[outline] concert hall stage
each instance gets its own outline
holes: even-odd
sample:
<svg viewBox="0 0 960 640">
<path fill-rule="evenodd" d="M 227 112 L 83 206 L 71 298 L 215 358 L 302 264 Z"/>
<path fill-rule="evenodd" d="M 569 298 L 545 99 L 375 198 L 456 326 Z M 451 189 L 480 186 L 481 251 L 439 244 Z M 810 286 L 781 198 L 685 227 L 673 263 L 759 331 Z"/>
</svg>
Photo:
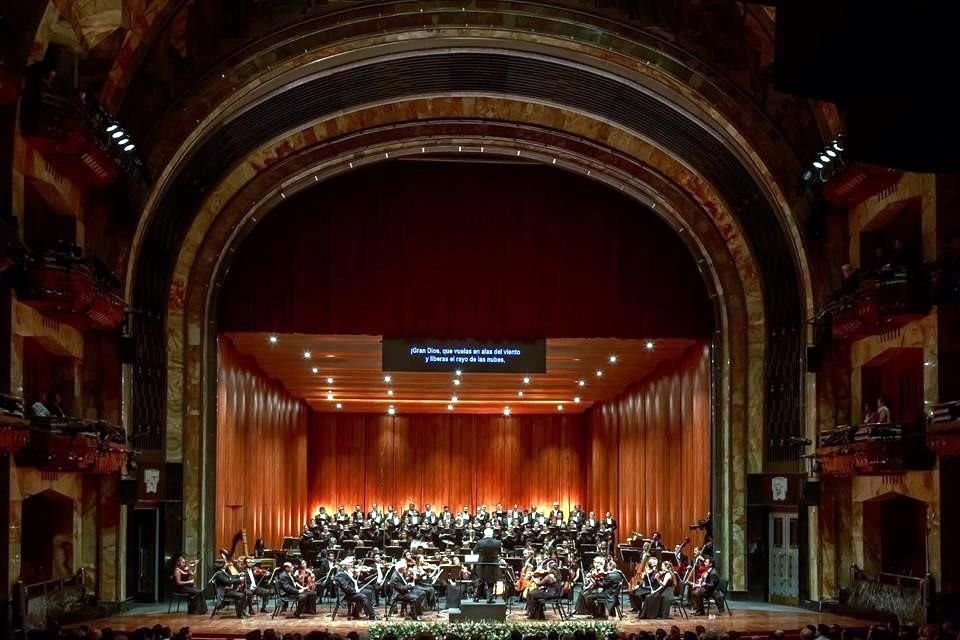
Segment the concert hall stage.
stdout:
<svg viewBox="0 0 960 640">
<path fill-rule="evenodd" d="M 285 615 L 271 618 L 270 614 L 259 614 L 250 618 L 238 619 L 231 612 L 212 619 L 208 615 L 167 614 L 164 605 L 139 605 L 123 614 L 90 622 L 90 626 L 101 629 L 107 627 L 117 630 L 131 631 L 141 627 L 151 627 L 158 624 L 168 626 L 174 631 L 187 625 L 191 628 L 194 640 L 209 640 L 240 637 L 252 630 L 272 628 L 283 633 L 296 632 L 304 633 L 314 630 L 327 630 L 344 635 L 355 630 L 363 637 L 374 622 L 363 620 L 348 620 L 339 616 L 335 622 L 331 622 L 329 605 L 324 606 L 319 614 L 295 620 Z M 871 625 L 870 621 L 832 614 L 758 602 L 732 601 L 733 616 L 724 615 L 712 617 L 692 616 L 688 619 L 637 620 L 635 613 L 615 622 L 620 632 L 629 633 L 678 625 L 684 631 L 701 624 L 708 629 L 753 632 L 765 636 L 773 630 L 795 631 L 808 624 L 837 624 L 841 626 L 863 628 Z M 528 622 L 521 607 L 515 605 L 507 617 L 507 622 Z M 432 622 L 447 622 L 447 615 L 429 613 L 424 618 L 424 626 Z M 556 615 L 548 612 L 548 620 L 552 620 Z M 392 617 L 391 621 L 402 621 L 401 617 Z"/>
</svg>

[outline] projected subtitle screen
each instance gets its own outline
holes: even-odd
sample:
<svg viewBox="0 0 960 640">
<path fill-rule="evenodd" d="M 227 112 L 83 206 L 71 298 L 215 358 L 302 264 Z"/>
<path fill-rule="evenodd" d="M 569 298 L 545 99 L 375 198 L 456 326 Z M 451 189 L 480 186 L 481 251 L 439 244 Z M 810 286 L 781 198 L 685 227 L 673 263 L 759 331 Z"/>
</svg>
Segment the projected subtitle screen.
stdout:
<svg viewBox="0 0 960 640">
<path fill-rule="evenodd" d="M 525 341 L 431 340 L 383 339 L 382 343 L 382 367 L 384 371 L 434 372 L 452 372 L 458 370 L 466 372 L 504 373 L 546 373 L 546 340 Z"/>
</svg>

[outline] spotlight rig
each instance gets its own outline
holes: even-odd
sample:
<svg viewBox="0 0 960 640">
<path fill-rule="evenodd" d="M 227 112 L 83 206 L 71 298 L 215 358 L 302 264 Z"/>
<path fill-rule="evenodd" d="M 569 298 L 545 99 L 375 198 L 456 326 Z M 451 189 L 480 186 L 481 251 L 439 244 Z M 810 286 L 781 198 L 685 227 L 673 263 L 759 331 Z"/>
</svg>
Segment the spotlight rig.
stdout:
<svg viewBox="0 0 960 640">
<path fill-rule="evenodd" d="M 802 181 L 807 187 L 825 183 L 838 174 L 846 167 L 846 137 L 844 133 L 840 133 L 821 150 L 815 154 L 814 158 L 802 174 Z"/>
</svg>

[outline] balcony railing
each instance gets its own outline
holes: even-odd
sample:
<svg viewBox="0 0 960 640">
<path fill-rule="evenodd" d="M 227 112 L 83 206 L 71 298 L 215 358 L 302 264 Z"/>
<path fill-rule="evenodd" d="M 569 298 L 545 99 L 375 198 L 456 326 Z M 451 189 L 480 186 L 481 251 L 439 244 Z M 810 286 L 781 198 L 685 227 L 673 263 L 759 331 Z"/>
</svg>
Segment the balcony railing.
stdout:
<svg viewBox="0 0 960 640">
<path fill-rule="evenodd" d="M 124 430 L 104 422 L 54 417 L 42 417 L 31 420 L 29 441 L 17 454 L 17 463 L 21 466 L 32 466 L 44 471 L 93 473 L 100 474 L 119 472 L 134 453 L 127 445 Z"/>
<path fill-rule="evenodd" d="M 13 280 L 18 299 L 48 316 L 81 329 L 110 330 L 118 328 L 123 321 L 125 304 L 119 294 L 120 286 L 119 280 L 98 260 L 79 257 L 76 252 L 65 249 L 46 251 L 38 256 L 24 255 L 14 272 Z"/>
<path fill-rule="evenodd" d="M 892 330 L 920 317 L 929 311 L 931 302 L 929 273 L 924 269 L 889 265 L 882 269 L 851 277 L 825 304 L 818 315 L 818 319 L 829 319 L 832 337 L 839 340 L 852 340 Z"/>
<path fill-rule="evenodd" d="M 929 420 L 927 426 L 927 444 L 937 455 L 960 455 L 960 401 L 950 401 L 932 406 Z"/>
<path fill-rule="evenodd" d="M 12 454 L 24 447 L 29 441 L 30 436 L 29 421 L 24 418 L 24 404 L 22 398 L 5 394 L 0 394 L 0 454 Z"/>
<path fill-rule="evenodd" d="M 822 431 L 818 439 L 816 458 L 824 474 L 834 476 L 871 475 L 882 475 L 900 473 L 910 470 L 928 469 L 933 464 L 921 433 L 912 432 L 897 424 L 870 424 L 866 425 L 842 425 L 829 430 Z"/>
</svg>

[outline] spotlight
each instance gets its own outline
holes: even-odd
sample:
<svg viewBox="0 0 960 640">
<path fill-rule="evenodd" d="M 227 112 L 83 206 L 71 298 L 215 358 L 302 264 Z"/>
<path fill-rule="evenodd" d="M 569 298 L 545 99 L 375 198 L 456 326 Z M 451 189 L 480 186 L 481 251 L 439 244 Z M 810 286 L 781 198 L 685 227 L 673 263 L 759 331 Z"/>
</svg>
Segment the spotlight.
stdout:
<svg viewBox="0 0 960 640">
<path fill-rule="evenodd" d="M 312 354 L 311 353 L 310 351 L 304 351 L 303 354 L 303 358 L 306 359 L 310 359 Z"/>
<path fill-rule="evenodd" d="M 821 154 L 819 157 L 820 161 L 824 163 L 829 163 L 831 160 L 831 158 L 825 154 Z"/>
<path fill-rule="evenodd" d="M 654 342 L 652 341 L 647 341 L 645 345 L 645 348 L 648 350 L 653 350 L 654 346 Z"/>
<path fill-rule="evenodd" d="M 124 146 L 128 144 L 129 142 L 129 138 L 124 138 L 120 140 L 119 140 L 117 144 L 121 146 Z"/>
<path fill-rule="evenodd" d="M 510 416 L 511 412 L 511 410 L 509 406 L 503 408 L 503 415 L 506 416 Z"/>
<path fill-rule="evenodd" d="M 458 369 L 455 372 L 455 376 L 459 377 L 462 375 L 462 371 Z"/>
<path fill-rule="evenodd" d="M 845 149 L 844 148 L 841 143 L 841 138 L 838 138 L 833 141 L 832 146 L 834 150 L 838 151 L 842 151 Z"/>
<path fill-rule="evenodd" d="M 837 157 L 837 153 L 831 148 L 827 148 L 825 151 L 826 155 L 830 157 L 831 158 L 835 158 Z"/>
<path fill-rule="evenodd" d="M 111 138 L 115 140 L 120 138 L 124 136 L 125 135 L 123 131 L 121 130 L 117 130 L 112 133 Z"/>
<path fill-rule="evenodd" d="M 270 344 L 277 344 L 278 342 L 278 336 L 274 335 L 270 335 L 272 336 L 269 336 L 268 341 Z"/>
<path fill-rule="evenodd" d="M 388 407 L 387 411 L 388 415 L 392 415 L 391 416 L 395 415 L 396 411 L 394 407 L 392 405 Z"/>
<path fill-rule="evenodd" d="M 338 403 L 340 402 L 336 403 L 336 409 L 342 409 L 343 406 L 342 403 Z"/>
<path fill-rule="evenodd" d="M 573 401 L 578 404 L 582 401 L 581 400 L 580 396 L 575 396 Z"/>
<path fill-rule="evenodd" d="M 326 398 L 327 396 L 327 400 L 330 401 L 334 400 L 334 395 L 332 392 L 328 392 Z"/>
<path fill-rule="evenodd" d="M 388 389 L 387 391 L 387 395 L 392 397 L 394 395 L 394 391 L 392 389 Z"/>
<path fill-rule="evenodd" d="M 135 147 L 136 146 L 132 143 L 125 146 L 124 149 L 125 152 L 129 152 L 133 150 Z"/>
<path fill-rule="evenodd" d="M 313 367 L 311 370 L 313 374 L 318 374 L 319 372 L 319 368 L 317 367 Z"/>
<path fill-rule="evenodd" d="M 584 387 L 586 383 L 584 379 L 581 379 L 577 381 L 577 385 L 581 387 Z"/>
<path fill-rule="evenodd" d="M 523 384 L 529 384 L 530 382 L 530 378 L 526 376 L 522 379 Z"/>
<path fill-rule="evenodd" d="M 389 384 L 392 380 L 391 376 L 390 375 L 386 375 L 385 377 L 384 375 L 384 382 Z"/>
<path fill-rule="evenodd" d="M 112 133 L 114 131 L 119 127 L 116 123 L 112 123 L 114 124 L 110 124 L 106 129 L 107 134 L 108 133 Z"/>
<path fill-rule="evenodd" d="M 456 378 L 452 381 L 455 386 L 459 386 L 461 383 L 460 379 Z"/>
<path fill-rule="evenodd" d="M 447 407 L 448 411 L 452 411 L 454 409 L 454 405 L 452 404 L 448 404 Z"/>
<path fill-rule="evenodd" d="M 328 377 L 327 379 L 327 383 L 330 384 L 334 384 L 334 378 L 332 377 Z"/>
<path fill-rule="evenodd" d="M 609 362 L 612 363 L 612 364 L 617 362 L 617 356 L 615 355 L 610 355 L 609 358 Z"/>
<path fill-rule="evenodd" d="M 453 395 L 452 397 L 451 395 L 451 402 L 453 403 L 457 403 L 458 401 L 458 397 L 457 395 Z"/>
<path fill-rule="evenodd" d="M 822 169 L 823 168 L 823 164 L 818 161 L 815 161 L 812 163 L 814 167 L 818 169 Z"/>
<path fill-rule="evenodd" d="M 597 371 L 596 369 L 595 375 L 598 377 L 602 377 L 603 375 L 603 371 L 599 369 Z"/>
<path fill-rule="evenodd" d="M 563 409 L 564 409 L 562 404 L 558 404 L 557 407 L 557 411 L 563 411 Z"/>
<path fill-rule="evenodd" d="M 517 397 L 522 397 L 524 396 L 524 392 L 522 391 L 518 391 L 517 395 L 519 396 Z"/>
</svg>

